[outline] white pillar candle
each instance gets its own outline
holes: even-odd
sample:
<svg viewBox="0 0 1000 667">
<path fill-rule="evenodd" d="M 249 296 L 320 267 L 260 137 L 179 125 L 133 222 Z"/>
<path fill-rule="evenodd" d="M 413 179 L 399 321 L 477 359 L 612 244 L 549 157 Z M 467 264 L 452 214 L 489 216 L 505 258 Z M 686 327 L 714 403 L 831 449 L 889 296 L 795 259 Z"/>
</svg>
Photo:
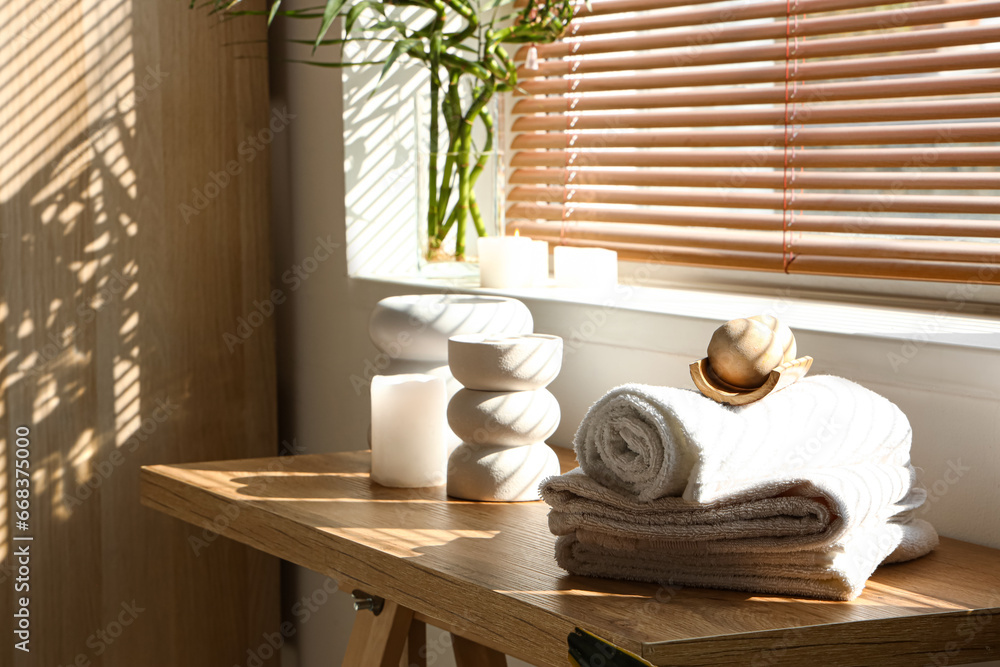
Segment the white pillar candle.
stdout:
<svg viewBox="0 0 1000 667">
<path fill-rule="evenodd" d="M 504 236 L 500 237 L 483 237 L 478 240 L 480 275 L 480 286 L 487 288 L 515 288 L 531 286 L 535 277 L 531 268 L 531 250 L 533 241 L 527 237 L 513 236 Z"/>
<path fill-rule="evenodd" d="M 384 486 L 397 487 L 426 487 L 443 485 L 446 480 L 447 455 L 445 438 L 446 418 L 446 387 L 442 378 L 424 374 L 405 374 L 390 376 L 376 375 L 371 381 L 372 466 L 371 479 Z"/>
<path fill-rule="evenodd" d="M 538 287 L 544 286 L 548 284 L 549 274 L 549 245 L 546 241 L 536 240 L 531 240 L 530 251 L 530 270 L 532 273 L 532 285 Z"/>
<path fill-rule="evenodd" d="M 617 253 L 611 250 L 596 248 L 582 248 L 566 246 L 556 246 L 554 250 L 554 274 L 556 285 L 563 287 L 598 289 L 611 289 L 618 284 L 618 266 Z"/>
</svg>

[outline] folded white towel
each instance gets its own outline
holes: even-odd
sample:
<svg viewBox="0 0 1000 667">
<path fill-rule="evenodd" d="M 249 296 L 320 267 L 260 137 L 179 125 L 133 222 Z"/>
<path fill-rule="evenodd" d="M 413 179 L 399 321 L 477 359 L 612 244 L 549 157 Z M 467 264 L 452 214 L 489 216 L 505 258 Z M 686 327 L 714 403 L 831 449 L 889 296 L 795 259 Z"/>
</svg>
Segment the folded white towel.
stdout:
<svg viewBox="0 0 1000 667">
<path fill-rule="evenodd" d="M 760 401 L 744 406 L 725 406 L 690 390 L 632 384 L 615 388 L 591 406 L 574 439 L 578 461 L 585 472 L 604 486 L 632 494 L 645 501 L 667 496 L 680 496 L 692 502 L 707 503 L 750 497 L 766 497 L 835 469 L 854 464 L 900 466 L 909 470 L 910 426 L 903 412 L 886 399 L 848 380 L 831 376 L 810 376 Z M 876 503 L 886 499 L 899 500 L 899 476 L 884 480 L 865 472 L 866 482 L 873 483 Z"/>
</svg>

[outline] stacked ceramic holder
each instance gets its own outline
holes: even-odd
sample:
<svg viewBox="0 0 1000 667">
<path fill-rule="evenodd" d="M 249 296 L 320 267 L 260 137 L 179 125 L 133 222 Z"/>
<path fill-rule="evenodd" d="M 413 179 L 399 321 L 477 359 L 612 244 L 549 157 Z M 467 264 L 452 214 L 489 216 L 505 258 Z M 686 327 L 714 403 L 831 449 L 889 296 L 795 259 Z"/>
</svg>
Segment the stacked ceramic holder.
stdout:
<svg viewBox="0 0 1000 667">
<path fill-rule="evenodd" d="M 469 335 L 454 336 L 449 341 L 449 364 L 453 377 L 464 386 L 451 399 L 448 406 L 448 422 L 451 430 L 463 440 L 448 458 L 447 495 L 463 499 L 489 501 L 531 501 L 540 499 L 538 487 L 545 478 L 560 474 L 559 463 L 554 451 L 543 442 L 554 433 L 560 422 L 560 409 L 557 399 L 546 388 L 561 371 L 563 340 L 557 336 L 538 334 L 509 336 Z"/>
<path fill-rule="evenodd" d="M 449 339 L 453 335 L 485 333 L 507 335 L 530 333 L 533 329 L 533 321 L 528 307 L 515 299 L 493 296 L 445 294 L 395 296 L 380 300 L 372 311 L 369 321 L 369 336 L 380 353 L 366 364 L 365 374 L 395 375 L 424 374 L 438 377 L 445 381 L 446 399 L 454 395 L 462 387 L 452 376 L 448 365 Z M 462 442 L 454 433 L 446 431 L 445 436 L 448 453 Z"/>
</svg>

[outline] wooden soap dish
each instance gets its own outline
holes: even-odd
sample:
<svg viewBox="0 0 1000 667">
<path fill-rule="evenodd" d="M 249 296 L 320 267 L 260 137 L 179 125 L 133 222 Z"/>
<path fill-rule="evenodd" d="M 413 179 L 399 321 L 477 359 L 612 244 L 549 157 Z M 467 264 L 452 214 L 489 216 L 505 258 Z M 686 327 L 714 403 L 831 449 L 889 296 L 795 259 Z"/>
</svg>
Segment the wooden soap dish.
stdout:
<svg viewBox="0 0 1000 667">
<path fill-rule="evenodd" d="M 733 405 L 745 405 L 756 401 L 773 392 L 783 389 L 806 375 L 814 359 L 808 355 L 780 365 L 772 370 L 762 386 L 754 389 L 746 389 L 733 386 L 720 379 L 712 369 L 707 357 L 690 364 L 690 374 L 697 388 L 706 396 L 718 402 Z"/>
</svg>

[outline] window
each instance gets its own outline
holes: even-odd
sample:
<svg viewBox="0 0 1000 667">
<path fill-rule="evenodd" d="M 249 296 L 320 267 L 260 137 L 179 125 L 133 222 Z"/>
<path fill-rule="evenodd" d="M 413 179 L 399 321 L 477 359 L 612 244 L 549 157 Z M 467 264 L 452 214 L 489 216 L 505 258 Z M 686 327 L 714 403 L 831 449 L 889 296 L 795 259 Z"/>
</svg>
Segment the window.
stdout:
<svg viewBox="0 0 1000 667">
<path fill-rule="evenodd" d="M 514 97 L 507 222 L 510 231 L 558 243 L 612 248 L 623 258 L 695 266 L 825 275 L 1000 284 L 1000 77 L 1000 3 L 995 0 L 928 1 L 886 4 L 871 0 L 595 0 L 578 6 L 577 17 L 561 42 L 520 49 L 522 61 L 536 48 L 537 68 L 520 67 L 521 92 Z"/>
</svg>

